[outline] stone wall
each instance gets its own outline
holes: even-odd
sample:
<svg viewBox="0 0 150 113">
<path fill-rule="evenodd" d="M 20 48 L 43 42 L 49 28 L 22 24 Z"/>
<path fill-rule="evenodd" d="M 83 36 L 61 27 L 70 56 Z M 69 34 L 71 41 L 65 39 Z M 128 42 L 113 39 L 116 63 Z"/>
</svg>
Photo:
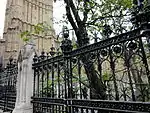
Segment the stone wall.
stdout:
<svg viewBox="0 0 150 113">
<path fill-rule="evenodd" d="M 20 37 L 21 32 L 26 31 L 33 31 L 34 29 L 34 25 L 45 22 L 49 25 L 51 26 L 51 30 L 49 30 L 46 36 L 43 34 L 32 36 L 36 45 L 36 50 L 39 52 L 41 52 L 44 48 L 47 52 L 52 45 L 52 43 L 55 47 L 55 41 L 54 36 L 55 38 L 55 33 L 53 27 L 53 0 L 7 0 L 6 13 L 5 18 L 5 22 L 3 38 L 6 40 L 5 43 L 4 58 L 6 63 L 8 61 L 9 57 L 13 57 L 17 59 L 18 53 L 18 52 L 22 47 L 24 44 L 24 43 Z"/>
<path fill-rule="evenodd" d="M 4 55 L 5 54 L 3 54 L 5 49 L 5 45 L 3 44 L 5 44 L 5 40 L 4 39 L 0 39 L 0 63 L 4 63 L 1 61 L 3 61 Z"/>
</svg>

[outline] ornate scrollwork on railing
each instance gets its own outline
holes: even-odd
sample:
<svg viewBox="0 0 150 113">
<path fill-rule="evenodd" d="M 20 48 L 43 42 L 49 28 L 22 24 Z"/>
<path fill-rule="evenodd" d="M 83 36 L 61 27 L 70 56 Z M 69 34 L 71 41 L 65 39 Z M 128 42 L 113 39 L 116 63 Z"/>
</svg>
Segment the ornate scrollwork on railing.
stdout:
<svg viewBox="0 0 150 113">
<path fill-rule="evenodd" d="M 51 48 L 51 52 L 46 55 L 43 51 L 40 56 L 35 55 L 34 60 L 33 68 L 35 73 L 34 76 L 34 95 L 32 102 L 36 113 L 39 112 L 56 112 L 60 113 L 64 112 L 71 113 L 115 113 L 123 113 L 130 112 L 134 113 L 139 112 L 150 113 L 150 103 L 146 102 L 150 100 L 149 88 L 150 80 L 150 56 L 149 54 L 150 50 L 149 41 L 150 29 L 148 16 L 144 13 L 140 13 L 137 15 L 133 15 L 135 20 L 137 22 L 131 24 L 139 24 L 132 27 L 137 29 L 100 41 L 90 45 L 86 45 L 79 48 L 75 50 L 72 50 L 72 44 L 69 38 L 68 30 L 64 31 L 64 39 L 61 46 L 62 51 L 62 55 L 55 56 L 54 48 Z M 111 29 L 108 29 L 108 26 L 104 26 L 106 27 L 105 35 L 111 35 Z M 144 10 L 149 14 L 149 7 L 148 10 Z M 98 100 L 92 100 L 93 98 Z M 141 14 L 141 18 L 139 17 Z"/>
<path fill-rule="evenodd" d="M 141 35 L 140 34 L 140 28 L 126 33 L 121 34 L 117 36 L 107 39 L 104 40 L 90 45 L 88 46 L 82 47 L 69 53 L 70 56 L 73 56 L 86 53 L 92 51 L 100 49 L 102 49 L 109 46 L 118 44 L 122 42 L 133 40 L 137 38 L 143 36 Z"/>
</svg>

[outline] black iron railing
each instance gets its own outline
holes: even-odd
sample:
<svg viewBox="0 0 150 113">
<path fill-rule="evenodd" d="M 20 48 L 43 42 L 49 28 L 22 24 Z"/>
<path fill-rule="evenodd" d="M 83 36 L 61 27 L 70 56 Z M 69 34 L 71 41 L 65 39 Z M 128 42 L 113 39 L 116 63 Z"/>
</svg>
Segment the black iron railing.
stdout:
<svg viewBox="0 0 150 113">
<path fill-rule="evenodd" d="M 62 42 L 61 48 L 62 50 L 62 55 L 55 56 L 54 48 L 51 49 L 50 55 L 43 52 L 40 56 L 35 55 L 33 67 L 34 71 L 34 90 L 32 100 L 34 113 L 43 113 L 47 112 L 54 113 L 138 113 L 149 113 L 150 111 L 149 107 L 150 107 L 150 57 L 150 44 L 148 40 L 150 35 L 150 23 L 149 25 L 150 19 L 149 18 L 150 12 L 146 8 L 145 12 L 137 14 L 132 20 L 137 19 L 135 30 L 110 38 L 104 40 L 90 45 L 83 46 L 75 50 L 72 50 L 71 40 L 68 39 L 68 35 L 65 35 L 65 38 Z"/>
<path fill-rule="evenodd" d="M 42 51 L 42 55 L 38 57 L 35 54 L 33 67 L 34 71 L 34 96 L 32 101 L 35 113 L 42 112 L 42 113 L 49 112 L 56 113 L 54 112 L 62 113 L 60 112 L 69 113 L 99 113 L 103 112 L 108 113 L 119 112 L 123 113 L 128 112 L 144 112 L 148 113 L 150 111 L 149 109 L 150 103 L 141 103 L 150 101 L 149 76 L 149 68 L 150 56 L 148 47 L 146 46 L 147 42 L 145 42 L 145 34 L 140 34 L 141 29 L 136 29 L 136 30 L 116 36 L 112 38 L 87 46 L 81 48 L 76 50 L 67 52 L 62 56 L 57 56 L 55 57 L 47 55 L 47 57 Z M 111 101 L 85 100 L 86 99 L 94 99 L 94 97 L 98 99 L 111 100 Z M 98 82 L 95 77 L 95 75 L 98 76 L 99 82 L 102 82 L 101 84 L 93 82 Z M 142 101 L 140 102 L 133 102 L 135 101 Z M 100 86 L 93 86 L 98 85 Z"/>
<path fill-rule="evenodd" d="M 18 71 L 17 69 L 17 65 L 14 61 L 13 63 L 13 59 L 10 59 L 9 63 L 8 63 L 6 68 L 4 69 L 3 70 L 0 74 L 0 109 L 4 111 L 12 111 L 14 109 L 16 100 L 16 89 L 17 75 Z"/>
<path fill-rule="evenodd" d="M 150 111 L 150 103 L 146 102 L 145 103 L 141 102 L 131 102 L 115 101 L 97 100 L 91 100 L 67 99 L 63 99 L 45 98 L 32 98 L 33 100 L 34 109 L 34 113 L 54 113 L 149 113 Z"/>
</svg>

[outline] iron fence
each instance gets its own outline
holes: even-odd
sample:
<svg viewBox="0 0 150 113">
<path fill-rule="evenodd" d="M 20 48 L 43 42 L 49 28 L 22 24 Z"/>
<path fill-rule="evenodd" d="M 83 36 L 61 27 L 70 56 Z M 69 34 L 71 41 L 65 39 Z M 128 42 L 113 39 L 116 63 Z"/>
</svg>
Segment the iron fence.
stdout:
<svg viewBox="0 0 150 113">
<path fill-rule="evenodd" d="M 69 99 L 62 99 L 46 98 L 48 97 L 42 98 L 38 98 L 34 97 L 36 98 L 31 98 L 33 99 L 34 109 L 34 113 L 149 113 L 150 111 L 150 104 L 145 102 L 146 103 L 140 102 L 131 102 L 115 101 L 97 100 L 89 100 Z"/>
<path fill-rule="evenodd" d="M 150 85 L 150 49 L 150 45 L 148 40 L 150 35 L 150 26 L 149 21 L 150 12 L 146 8 L 145 12 L 137 14 L 132 20 L 136 24 L 136 29 L 126 33 L 121 34 L 117 36 L 110 38 L 104 40 L 90 45 L 83 46 L 77 49 L 73 50 L 71 42 L 72 41 L 68 39 L 68 35 L 64 35 L 64 39 L 61 46 L 62 54 L 55 56 L 54 47 L 51 48 L 50 54 L 42 52 L 40 56 L 35 55 L 33 67 L 34 71 L 34 88 L 32 100 L 34 113 L 78 113 L 120 113 L 150 113 Z"/>
<path fill-rule="evenodd" d="M 14 63 L 12 57 L 11 59 L 10 57 L 9 62 L 4 70 L 3 68 L 0 74 L 0 109 L 4 111 L 4 112 L 7 111 L 12 111 L 14 109 L 16 100 L 16 83 L 18 70 L 17 69 L 17 65 L 15 61 Z"/>
<path fill-rule="evenodd" d="M 72 50 L 71 42 L 69 39 L 65 38 L 62 43 L 61 47 L 64 55 L 54 56 L 54 52 L 50 51 L 51 55 L 47 55 L 43 52 L 39 57 L 35 54 L 33 67 L 34 71 L 34 93 L 32 98 L 33 108 L 34 113 L 43 113 L 47 112 L 54 113 L 120 113 L 128 113 L 126 112 L 135 113 L 139 112 L 150 113 L 149 105 L 150 106 L 149 99 L 150 101 L 150 90 L 149 86 L 150 80 L 149 68 L 150 61 L 149 57 L 150 53 L 149 48 L 145 39 L 145 32 L 140 33 L 143 29 L 143 27 L 138 27 L 140 28 L 134 30 L 96 43 L 91 45 L 85 46 L 75 50 Z"/>
</svg>

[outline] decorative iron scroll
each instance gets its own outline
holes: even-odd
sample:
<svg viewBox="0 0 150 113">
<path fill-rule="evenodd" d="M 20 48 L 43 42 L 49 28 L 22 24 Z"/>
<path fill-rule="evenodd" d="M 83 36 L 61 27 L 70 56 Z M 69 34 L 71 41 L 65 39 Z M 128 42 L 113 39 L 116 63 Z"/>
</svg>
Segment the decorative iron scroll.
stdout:
<svg viewBox="0 0 150 113">
<path fill-rule="evenodd" d="M 41 62 L 43 66 L 46 65 L 47 65 L 51 63 L 63 60 L 63 59 L 62 55 L 54 57 L 47 56 L 46 55 L 44 59 L 38 59 L 41 57 L 34 57 L 35 63 L 33 64 L 33 68 L 36 67 L 41 67 Z"/>
<path fill-rule="evenodd" d="M 119 44 L 119 43 L 132 40 L 142 36 L 143 35 L 138 34 L 140 33 L 140 29 L 138 29 L 125 33 L 121 34 L 117 36 L 107 39 L 104 40 L 90 45 L 89 46 L 85 46 L 73 51 L 70 53 L 68 54 L 73 57 L 73 56 L 82 54 L 93 51 L 100 49 L 105 48 L 112 45 Z"/>
</svg>

